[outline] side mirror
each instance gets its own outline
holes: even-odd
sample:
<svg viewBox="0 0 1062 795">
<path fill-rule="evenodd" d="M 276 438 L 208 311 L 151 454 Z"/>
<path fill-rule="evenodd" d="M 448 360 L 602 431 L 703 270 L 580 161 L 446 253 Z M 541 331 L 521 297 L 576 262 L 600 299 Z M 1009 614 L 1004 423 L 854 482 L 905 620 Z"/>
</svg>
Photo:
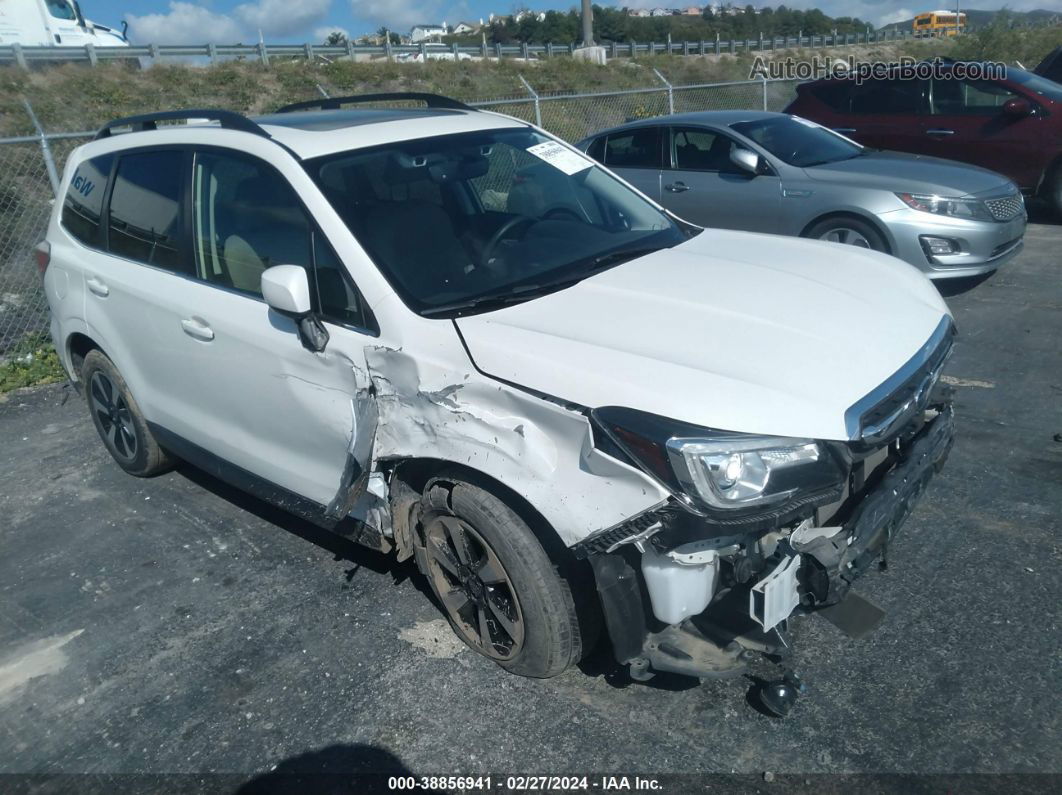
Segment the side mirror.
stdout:
<svg viewBox="0 0 1062 795">
<path fill-rule="evenodd" d="M 758 155 L 751 151 L 741 147 L 733 146 L 730 151 L 729 156 L 731 162 L 740 169 L 754 176 L 758 174 L 760 159 Z"/>
<path fill-rule="evenodd" d="M 1023 98 L 1017 97 L 1012 97 L 1003 103 L 1002 110 L 1005 115 L 1014 119 L 1025 117 L 1032 113 L 1032 108 L 1029 102 Z"/>
<path fill-rule="evenodd" d="M 270 308 L 295 320 L 300 341 L 307 350 L 317 353 L 323 352 L 329 341 L 329 332 L 316 316 L 312 314 L 312 305 L 307 274 L 304 268 L 292 265 L 278 265 L 266 269 L 261 275 L 261 288 L 263 297 Z"/>
<path fill-rule="evenodd" d="M 281 313 L 298 318 L 309 314 L 312 309 L 308 279 L 304 268 L 293 265 L 278 265 L 266 269 L 261 275 L 261 290 L 266 303 L 273 309 Z"/>
</svg>

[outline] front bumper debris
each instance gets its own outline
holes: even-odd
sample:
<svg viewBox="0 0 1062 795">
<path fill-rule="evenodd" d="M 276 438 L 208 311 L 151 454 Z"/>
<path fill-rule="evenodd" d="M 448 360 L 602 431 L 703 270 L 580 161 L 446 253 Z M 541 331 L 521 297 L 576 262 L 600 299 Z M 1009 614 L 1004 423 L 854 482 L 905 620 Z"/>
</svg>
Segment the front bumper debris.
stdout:
<svg viewBox="0 0 1062 795">
<path fill-rule="evenodd" d="M 945 405 L 904 443 L 902 454 L 856 504 L 830 520 L 836 527 L 813 529 L 807 521 L 790 534 L 786 530 L 773 555 L 766 560 L 756 581 L 737 581 L 721 587 L 706 610 L 669 627 L 656 618 L 640 566 L 640 551 L 632 544 L 589 556 L 617 662 L 630 664 L 633 678 L 648 678 L 655 671 L 667 671 L 702 678 L 719 678 L 742 674 L 756 651 L 779 656 L 787 651 L 783 635 L 790 616 L 808 613 L 841 602 L 855 580 L 881 557 L 948 456 L 954 437 L 954 420 L 950 405 Z"/>
</svg>

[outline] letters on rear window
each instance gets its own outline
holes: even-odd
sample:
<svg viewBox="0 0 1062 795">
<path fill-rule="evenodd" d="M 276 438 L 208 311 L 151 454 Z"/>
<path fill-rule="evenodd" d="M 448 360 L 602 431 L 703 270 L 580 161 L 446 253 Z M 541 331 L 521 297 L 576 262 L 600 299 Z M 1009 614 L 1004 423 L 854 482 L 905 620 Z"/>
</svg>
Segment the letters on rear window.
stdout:
<svg viewBox="0 0 1062 795">
<path fill-rule="evenodd" d="M 85 245 L 98 248 L 102 247 L 101 220 L 103 202 L 114 159 L 114 154 L 108 154 L 80 162 L 73 176 L 64 199 L 60 221 L 70 234 Z"/>
</svg>

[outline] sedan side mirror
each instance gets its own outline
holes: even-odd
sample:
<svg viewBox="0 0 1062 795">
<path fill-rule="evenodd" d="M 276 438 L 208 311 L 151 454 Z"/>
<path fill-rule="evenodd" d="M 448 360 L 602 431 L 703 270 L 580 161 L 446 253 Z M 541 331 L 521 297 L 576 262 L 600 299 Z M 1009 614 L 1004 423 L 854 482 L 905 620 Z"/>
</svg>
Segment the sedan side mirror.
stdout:
<svg viewBox="0 0 1062 795">
<path fill-rule="evenodd" d="M 263 297 L 269 306 L 280 313 L 298 318 L 309 314 L 312 309 L 308 280 L 305 268 L 293 265 L 278 265 L 266 269 L 261 275 L 261 288 Z"/>
<path fill-rule="evenodd" d="M 307 350 L 318 353 L 324 350 L 329 340 L 329 333 L 319 319 L 312 314 L 312 304 L 307 273 L 303 267 L 292 265 L 278 265 L 266 269 L 261 275 L 261 288 L 263 297 L 270 308 L 295 320 L 300 341 Z"/>
<path fill-rule="evenodd" d="M 760 159 L 758 155 L 747 149 L 735 146 L 731 148 L 729 155 L 730 161 L 736 166 L 754 176 L 759 173 L 759 165 Z"/>
<path fill-rule="evenodd" d="M 1003 103 L 1002 110 L 1005 115 L 1012 118 L 1022 118 L 1032 114 L 1032 108 L 1029 102 L 1023 98 L 1017 97 L 1012 97 Z"/>
</svg>

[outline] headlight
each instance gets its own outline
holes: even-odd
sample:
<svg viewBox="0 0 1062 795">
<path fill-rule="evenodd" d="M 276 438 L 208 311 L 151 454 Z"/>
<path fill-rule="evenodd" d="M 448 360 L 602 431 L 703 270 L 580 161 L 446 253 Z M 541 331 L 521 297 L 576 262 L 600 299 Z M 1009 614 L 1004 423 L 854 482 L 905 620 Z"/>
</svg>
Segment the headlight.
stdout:
<svg viewBox="0 0 1062 795">
<path fill-rule="evenodd" d="M 749 435 L 717 431 L 677 422 L 643 412 L 617 407 L 606 407 L 592 411 L 594 421 L 626 455 L 682 498 L 687 505 L 702 513 L 729 512 L 745 509 L 775 509 L 810 495 L 829 493 L 836 499 L 846 475 L 836 456 L 823 443 L 809 439 Z"/>
<path fill-rule="evenodd" d="M 799 478 L 786 477 L 801 468 L 810 469 L 820 462 L 823 452 L 813 440 L 775 437 L 727 436 L 710 439 L 669 439 L 667 446 L 672 464 L 687 493 L 698 496 L 712 507 L 724 509 L 784 501 L 797 491 Z"/>
<path fill-rule="evenodd" d="M 937 196 L 933 195 L 902 193 L 897 193 L 898 198 L 913 209 L 945 216 L 974 220 L 994 220 L 981 200 Z"/>
</svg>

